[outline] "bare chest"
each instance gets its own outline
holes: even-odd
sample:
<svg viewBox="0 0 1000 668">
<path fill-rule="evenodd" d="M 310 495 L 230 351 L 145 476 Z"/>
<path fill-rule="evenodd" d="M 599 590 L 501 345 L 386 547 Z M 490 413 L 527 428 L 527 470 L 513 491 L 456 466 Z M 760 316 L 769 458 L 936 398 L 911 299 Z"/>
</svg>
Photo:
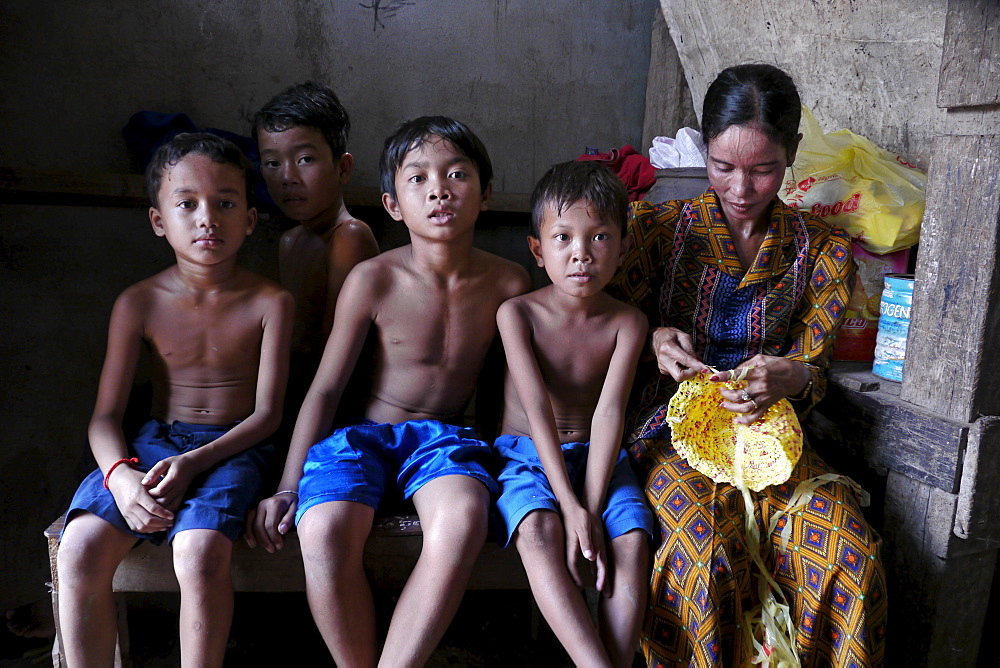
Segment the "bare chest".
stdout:
<svg viewBox="0 0 1000 668">
<path fill-rule="evenodd" d="M 582 326 L 575 326 L 568 324 L 533 329 L 533 347 L 543 377 L 553 397 L 567 404 L 582 405 L 594 405 L 599 397 L 615 350 L 617 331 L 603 321 Z"/>
<path fill-rule="evenodd" d="M 381 348 L 386 355 L 408 359 L 419 364 L 447 367 L 454 367 L 481 360 L 494 337 L 496 311 L 499 305 L 497 298 L 476 293 L 472 290 L 428 293 L 415 290 L 401 292 L 385 303 L 375 320 Z"/>
<path fill-rule="evenodd" d="M 240 308 L 238 304 L 212 305 L 185 304 L 159 311 L 146 321 L 145 338 L 158 365 L 167 368 L 170 378 L 201 378 L 206 382 L 230 380 L 234 378 L 256 377 L 260 355 L 263 329 L 259 315 L 255 314 L 251 305 Z"/>
</svg>

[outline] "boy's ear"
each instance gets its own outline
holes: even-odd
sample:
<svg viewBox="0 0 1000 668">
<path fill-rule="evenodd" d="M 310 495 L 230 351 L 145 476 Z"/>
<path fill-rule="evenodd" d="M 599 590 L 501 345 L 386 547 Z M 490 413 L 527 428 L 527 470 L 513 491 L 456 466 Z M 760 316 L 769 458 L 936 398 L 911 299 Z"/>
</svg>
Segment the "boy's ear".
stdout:
<svg viewBox="0 0 1000 668">
<path fill-rule="evenodd" d="M 481 211 L 487 210 L 488 206 L 488 202 L 492 194 L 492 182 L 489 182 L 486 187 L 482 194 Z"/>
<path fill-rule="evenodd" d="M 540 240 L 536 237 L 529 235 L 527 238 L 529 249 L 539 267 L 544 267 L 544 263 L 540 248 Z"/>
<path fill-rule="evenodd" d="M 382 202 L 384 207 L 389 214 L 395 221 L 399 222 L 403 220 L 399 206 L 395 199 L 388 193 L 382 193 Z"/>
<path fill-rule="evenodd" d="M 354 159 L 352 154 L 346 152 L 338 159 L 339 173 L 339 181 L 341 186 L 344 186 L 349 181 L 353 171 Z"/>
<path fill-rule="evenodd" d="M 153 230 L 156 235 L 161 237 L 165 236 L 165 231 L 162 222 L 162 216 L 156 207 L 150 207 L 149 212 L 149 217 Z"/>
<path fill-rule="evenodd" d="M 258 214 L 256 208 L 250 207 L 247 212 L 248 218 L 248 223 L 246 235 L 249 236 L 252 234 L 255 229 L 258 219 Z"/>
</svg>

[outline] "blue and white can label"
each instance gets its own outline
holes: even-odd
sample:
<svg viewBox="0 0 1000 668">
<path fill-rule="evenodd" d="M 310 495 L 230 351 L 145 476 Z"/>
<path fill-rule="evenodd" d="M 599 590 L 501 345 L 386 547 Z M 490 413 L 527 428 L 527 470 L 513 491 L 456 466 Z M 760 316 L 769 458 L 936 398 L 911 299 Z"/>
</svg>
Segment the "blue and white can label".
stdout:
<svg viewBox="0 0 1000 668">
<path fill-rule="evenodd" d="M 910 320 L 914 279 L 913 274 L 886 274 L 884 278 L 884 288 L 881 299 L 878 332 L 876 339 L 875 356 L 873 367 L 873 373 L 883 378 L 894 381 L 902 381 L 905 351 Z"/>
</svg>

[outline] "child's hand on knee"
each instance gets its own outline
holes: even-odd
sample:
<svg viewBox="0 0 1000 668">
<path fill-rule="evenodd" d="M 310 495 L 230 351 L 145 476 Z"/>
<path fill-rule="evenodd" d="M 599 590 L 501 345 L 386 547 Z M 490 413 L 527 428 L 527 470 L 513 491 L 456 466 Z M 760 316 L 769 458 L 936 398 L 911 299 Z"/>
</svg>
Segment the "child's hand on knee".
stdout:
<svg viewBox="0 0 1000 668">
<path fill-rule="evenodd" d="M 600 524 L 583 506 L 578 504 L 570 508 L 562 508 L 563 519 L 567 544 L 567 567 L 574 582 L 579 587 L 584 588 L 584 581 L 580 573 L 579 562 L 579 556 L 596 565 L 596 587 L 600 590 L 604 586 L 605 570 L 604 542 Z"/>
<path fill-rule="evenodd" d="M 270 553 L 283 548 L 283 536 L 289 532 L 294 526 L 294 519 L 297 508 L 297 494 L 289 491 L 266 498 L 259 503 L 256 509 L 251 508 L 247 515 L 245 535 L 245 540 L 250 547 L 255 547 L 258 542 Z"/>
<path fill-rule="evenodd" d="M 114 475 L 108 479 L 108 487 L 125 521 L 132 530 L 141 533 L 152 533 L 164 530 L 173 525 L 174 515 L 172 511 L 159 502 L 151 495 L 142 482 L 144 476 L 142 472 L 123 466 L 115 470 Z"/>
<path fill-rule="evenodd" d="M 182 455 L 161 459 L 146 474 L 142 481 L 142 485 L 146 487 L 150 495 L 163 506 L 173 511 L 179 507 L 193 478 L 199 473 L 187 458 Z"/>
</svg>

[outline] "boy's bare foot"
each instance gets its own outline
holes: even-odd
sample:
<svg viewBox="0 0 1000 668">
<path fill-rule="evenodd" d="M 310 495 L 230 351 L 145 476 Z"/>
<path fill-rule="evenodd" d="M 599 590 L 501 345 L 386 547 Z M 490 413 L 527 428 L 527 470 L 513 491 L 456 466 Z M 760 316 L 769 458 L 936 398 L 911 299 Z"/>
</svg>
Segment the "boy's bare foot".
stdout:
<svg viewBox="0 0 1000 668">
<path fill-rule="evenodd" d="M 55 629 L 51 601 L 45 597 L 28 604 L 6 611 L 6 624 L 8 629 L 12 634 L 27 638 L 47 638 L 55 635 Z"/>
</svg>

